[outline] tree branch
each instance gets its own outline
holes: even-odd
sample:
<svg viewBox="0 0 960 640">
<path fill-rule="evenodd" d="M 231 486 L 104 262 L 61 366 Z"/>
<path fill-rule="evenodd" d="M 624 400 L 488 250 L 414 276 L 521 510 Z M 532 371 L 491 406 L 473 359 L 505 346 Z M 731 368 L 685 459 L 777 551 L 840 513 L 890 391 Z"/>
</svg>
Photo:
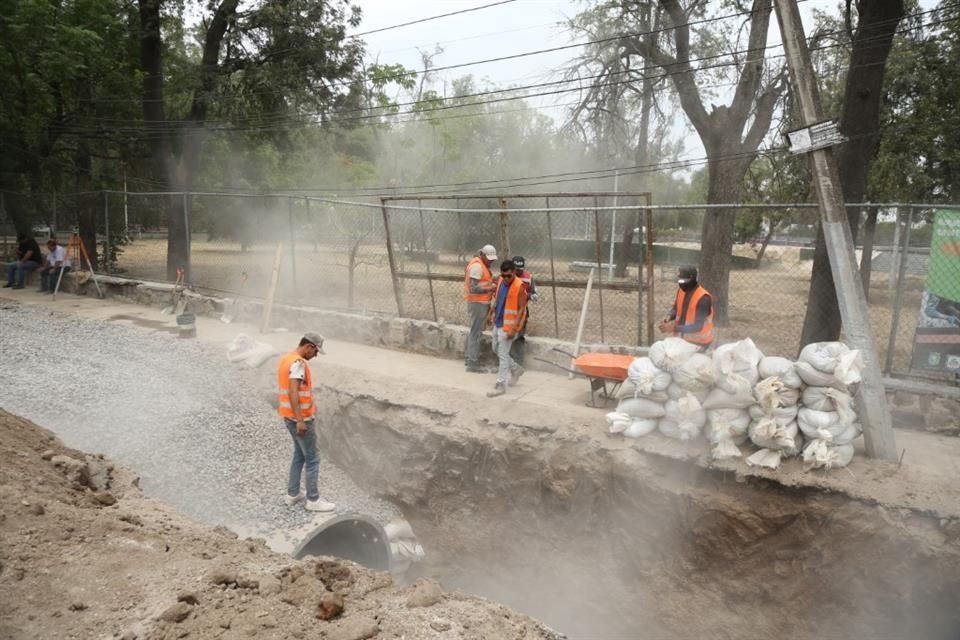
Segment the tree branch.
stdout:
<svg viewBox="0 0 960 640">
<path fill-rule="evenodd" d="M 751 23 L 746 60 L 736 87 L 734 98 L 730 106 L 731 125 L 740 133 L 750 114 L 753 100 L 756 95 L 760 85 L 765 57 L 765 47 L 769 26 L 771 11 L 771 0 L 754 0 L 751 18 Z"/>
</svg>

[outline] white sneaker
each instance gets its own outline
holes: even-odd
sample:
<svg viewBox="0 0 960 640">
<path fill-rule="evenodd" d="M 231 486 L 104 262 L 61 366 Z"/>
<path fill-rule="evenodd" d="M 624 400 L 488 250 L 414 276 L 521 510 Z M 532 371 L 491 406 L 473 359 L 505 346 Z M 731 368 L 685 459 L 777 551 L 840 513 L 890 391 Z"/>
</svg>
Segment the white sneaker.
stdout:
<svg viewBox="0 0 960 640">
<path fill-rule="evenodd" d="M 306 495 L 302 492 L 294 496 L 285 495 L 284 502 L 286 506 L 293 506 L 306 499 Z"/>
<path fill-rule="evenodd" d="M 321 498 L 315 501 L 307 499 L 305 508 L 309 511 L 316 512 L 330 512 L 335 510 L 336 506 L 334 503 L 328 502 Z"/>
<path fill-rule="evenodd" d="M 525 373 L 525 369 L 521 365 L 516 365 L 514 369 L 510 373 L 510 377 L 508 382 L 509 386 L 515 386 L 521 376 Z"/>
</svg>

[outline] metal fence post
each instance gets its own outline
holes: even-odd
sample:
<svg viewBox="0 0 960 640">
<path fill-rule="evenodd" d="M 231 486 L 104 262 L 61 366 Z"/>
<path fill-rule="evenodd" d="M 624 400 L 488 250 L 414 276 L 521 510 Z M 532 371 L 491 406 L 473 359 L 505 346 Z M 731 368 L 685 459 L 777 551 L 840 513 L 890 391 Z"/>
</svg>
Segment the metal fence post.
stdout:
<svg viewBox="0 0 960 640">
<path fill-rule="evenodd" d="M 191 223 L 190 208 L 191 200 L 189 191 L 182 194 L 183 200 L 183 210 L 186 246 L 185 249 L 186 264 L 184 265 L 185 275 L 185 282 L 193 284 L 192 276 L 191 241 Z"/>
<path fill-rule="evenodd" d="M 417 198 L 417 202 L 421 232 L 423 251 L 431 302 L 434 321 L 438 322 L 438 317 L 431 270 L 429 260 L 429 256 L 426 232 L 425 234 L 424 216 L 422 208 L 422 199 Z"/>
<path fill-rule="evenodd" d="M 509 228 L 509 212 L 506 210 L 507 206 L 506 198 L 500 197 L 499 202 L 500 210 L 499 214 L 500 234 L 500 241 L 502 246 L 503 258 L 508 259 L 512 258 L 510 243 Z"/>
<path fill-rule="evenodd" d="M 643 345 L 643 277 L 643 268 L 644 260 L 638 255 L 637 264 L 637 292 L 638 296 L 637 303 L 637 345 Z M 637 235 L 641 234 L 643 229 L 642 210 L 638 208 L 636 217 L 637 231 Z M 625 268 L 628 264 L 628 259 L 633 246 L 624 247 L 623 258 L 625 262 Z M 643 247 L 642 236 L 637 238 L 638 242 L 638 247 Z"/>
<path fill-rule="evenodd" d="M 646 249 L 644 260 L 646 270 L 647 292 L 647 333 L 648 343 L 652 344 L 654 340 L 655 306 L 655 301 L 654 254 L 654 242 L 653 213 L 652 209 L 648 208 L 645 211 L 645 225 Z M 646 199 L 648 207 L 651 204 L 651 196 L 647 194 Z"/>
<path fill-rule="evenodd" d="M 600 329 L 601 343 L 605 343 L 604 322 L 604 307 L 602 291 L 603 274 L 602 265 L 602 235 L 601 233 L 597 195 L 593 197 L 594 206 L 595 248 L 598 277 L 597 282 L 597 291 L 599 299 L 600 321 Z"/>
<path fill-rule="evenodd" d="M 551 285 L 554 317 L 555 337 L 559 339 L 558 305 L 555 268 L 555 261 L 553 240 L 551 214 L 550 210 L 550 197 L 545 198 L 547 229 L 548 233 L 550 257 Z"/>
<path fill-rule="evenodd" d="M 884 368 L 884 373 L 888 374 L 892 371 L 893 361 L 899 327 L 903 293 L 909 249 L 910 234 L 913 217 L 914 209 L 911 205 L 907 210 L 906 223 L 903 235 L 904 241 L 899 264 L 895 298 L 894 296 L 890 331 Z M 902 217 L 898 209 L 898 220 Z"/>
<path fill-rule="evenodd" d="M 901 227 L 903 223 L 903 212 L 901 207 L 897 207 L 897 212 L 894 233 L 891 262 L 889 267 L 888 288 L 888 294 L 892 301 L 894 295 L 896 286 L 896 275 L 899 271 L 898 266 L 898 261 L 900 258 L 900 249 Z"/>
<path fill-rule="evenodd" d="M 293 288 L 296 288 L 297 284 L 296 256 L 295 245 L 294 212 L 293 211 L 293 197 L 288 197 L 288 211 L 291 258 L 291 267 Z"/>
<path fill-rule="evenodd" d="M 104 201 L 105 235 L 105 241 L 103 261 L 103 270 L 109 273 L 110 269 L 110 252 L 111 244 L 110 239 L 109 192 L 106 190 L 103 191 Z"/>
<path fill-rule="evenodd" d="M 386 202 L 386 198 L 381 198 L 381 208 L 384 226 L 385 238 L 389 265 L 397 308 L 399 317 L 405 317 L 399 279 L 396 266 L 389 224 Z"/>
</svg>

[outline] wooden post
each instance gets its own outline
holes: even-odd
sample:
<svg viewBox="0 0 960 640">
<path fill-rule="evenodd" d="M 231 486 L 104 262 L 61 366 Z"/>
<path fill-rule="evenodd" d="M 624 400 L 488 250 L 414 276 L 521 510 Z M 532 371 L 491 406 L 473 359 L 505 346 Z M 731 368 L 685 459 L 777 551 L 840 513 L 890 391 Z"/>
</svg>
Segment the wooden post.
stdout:
<svg viewBox="0 0 960 640">
<path fill-rule="evenodd" d="M 889 270 L 888 289 L 888 294 L 892 301 L 896 285 L 895 275 L 899 273 L 898 264 L 898 260 L 901 256 L 900 249 L 900 242 L 901 226 L 903 222 L 902 208 L 898 206 L 896 215 L 891 262 Z"/>
<path fill-rule="evenodd" d="M 295 233 L 294 224 L 293 199 L 291 196 L 288 200 L 288 210 L 291 260 L 291 266 L 292 282 L 295 289 L 297 285 L 296 254 L 295 253 Z"/>
<path fill-rule="evenodd" d="M 600 327 L 601 343 L 605 343 L 604 322 L 604 308 L 602 292 L 603 271 L 602 266 L 602 236 L 600 225 L 598 206 L 598 197 L 594 196 L 595 242 L 595 255 L 599 277 L 597 282 L 600 314 Z"/>
<path fill-rule="evenodd" d="M 500 210 L 499 214 L 500 232 L 501 254 L 504 260 L 513 258 L 510 245 L 509 226 L 509 212 L 506 210 L 507 206 L 506 198 L 500 197 L 499 202 Z"/>
<path fill-rule="evenodd" d="M 438 322 L 438 317 L 435 297 L 428 252 L 427 239 L 425 231 L 424 216 L 422 208 L 422 199 L 418 198 L 417 202 L 418 206 L 420 227 L 421 228 L 422 244 L 425 264 L 434 321 Z"/>
<path fill-rule="evenodd" d="M 837 169 L 831 147 L 811 150 L 811 166 L 820 205 L 821 223 L 838 300 L 844 332 L 851 347 L 860 351 L 865 363 L 856 399 L 857 413 L 863 426 L 867 455 L 892 462 L 897 460 L 896 443 L 864 291 L 860 277 Z M 779 22 L 788 65 L 798 101 L 804 125 L 811 126 L 823 120 L 819 94 L 796 0 L 775 0 L 774 4 Z"/>
<path fill-rule="evenodd" d="M 282 241 L 278 241 L 276 251 L 271 278 L 271 283 L 266 301 L 260 328 L 260 333 L 267 333 L 269 330 L 272 311 L 278 283 L 282 256 Z"/>
<path fill-rule="evenodd" d="M 111 245 L 110 238 L 109 193 L 107 190 L 103 190 L 104 200 L 105 232 L 105 242 L 103 262 L 103 270 L 106 274 L 110 272 L 110 251 Z"/>
<path fill-rule="evenodd" d="M 400 283 L 395 261 L 392 241 L 390 232 L 389 219 L 385 199 L 381 197 L 381 208 L 384 226 L 385 238 L 389 265 L 397 308 L 398 316 L 405 317 L 400 286 Z"/>
<path fill-rule="evenodd" d="M 638 294 L 637 309 L 637 346 L 643 345 L 643 326 L 644 322 L 643 315 L 643 284 L 644 260 L 638 256 L 637 265 L 638 272 L 637 277 L 637 290 Z M 638 209 L 636 218 L 637 222 L 637 235 L 638 247 L 642 248 L 643 244 L 641 235 L 643 227 L 642 210 Z M 630 253 L 631 247 L 625 247 L 623 252 L 624 266 L 628 266 L 627 259 Z"/>
<path fill-rule="evenodd" d="M 655 305 L 654 248 L 653 209 L 647 208 L 645 211 L 645 226 L 646 250 L 644 260 L 646 272 L 647 290 L 647 336 L 648 344 L 654 343 Z M 648 207 L 651 203 L 651 199 L 649 195 L 646 196 Z"/>
<path fill-rule="evenodd" d="M 551 283 L 555 331 L 555 338 L 559 339 L 558 305 L 557 294 L 555 268 L 555 261 L 553 240 L 551 214 L 549 210 L 550 208 L 550 197 L 545 197 L 545 204 L 548 211 L 546 212 L 547 228 L 549 242 L 550 260 Z"/>
<path fill-rule="evenodd" d="M 898 335 L 907 262 L 911 227 L 913 219 L 913 207 L 909 207 L 907 211 L 903 248 L 898 266 L 898 272 L 895 295 L 893 302 L 891 324 L 885 361 L 884 372 L 889 374 L 892 369 Z M 903 219 L 902 210 L 898 208 L 897 219 L 899 223 Z"/>
<path fill-rule="evenodd" d="M 594 268 L 591 267 L 588 277 L 577 330 L 573 354 L 573 358 L 571 361 L 571 368 L 574 368 L 574 361 L 579 354 L 583 330 L 586 319 L 589 299 L 591 294 L 594 274 Z M 568 377 L 571 379 L 575 376 L 572 372 Z"/>
</svg>

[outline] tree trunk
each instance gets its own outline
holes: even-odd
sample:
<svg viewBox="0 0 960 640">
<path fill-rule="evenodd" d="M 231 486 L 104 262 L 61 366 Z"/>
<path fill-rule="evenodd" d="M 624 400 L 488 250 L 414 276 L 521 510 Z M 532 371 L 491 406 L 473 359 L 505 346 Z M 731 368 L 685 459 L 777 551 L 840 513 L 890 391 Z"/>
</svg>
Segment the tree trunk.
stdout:
<svg viewBox="0 0 960 640">
<path fill-rule="evenodd" d="M 98 259 L 97 255 L 96 214 L 101 201 L 97 194 L 88 193 L 92 187 L 92 163 L 86 144 L 82 142 L 76 150 L 74 160 L 77 172 L 76 188 L 79 193 L 84 194 L 78 197 L 78 209 L 77 213 L 79 237 L 89 259 L 89 263 L 84 257 L 82 251 L 80 256 L 81 266 L 96 271 Z"/>
<path fill-rule="evenodd" d="M 841 132 L 850 139 L 840 147 L 837 159 L 843 196 L 846 202 L 860 202 L 864 197 L 870 165 L 879 147 L 879 116 L 885 65 L 893 43 L 893 39 L 905 11 L 903 0 L 863 0 L 858 4 L 859 21 L 853 42 L 844 96 L 840 125 Z M 801 347 L 811 342 L 837 340 L 840 334 L 841 321 L 837 298 L 822 232 L 818 233 L 806 313 L 801 339 Z M 852 237 L 856 241 L 859 211 L 848 211 Z"/>
<path fill-rule="evenodd" d="M 771 219 L 768 230 L 762 242 L 760 249 L 756 258 L 756 268 L 760 268 L 763 257 L 778 225 L 774 225 Z"/>
<path fill-rule="evenodd" d="M 720 208 L 707 208 L 702 227 L 701 250 L 698 280 L 712 293 L 714 302 L 715 323 L 720 327 L 729 325 L 728 309 L 729 303 L 729 275 L 731 267 L 736 211 Z M 712 160 L 708 158 L 708 203 L 713 204 L 736 203 L 739 199 L 742 181 L 748 165 L 742 161 Z M 710 157 L 730 155 L 729 151 L 721 153 L 709 153 Z"/>
<path fill-rule="evenodd" d="M 872 255 L 874 244 L 878 215 L 878 208 L 872 206 L 868 213 L 864 229 L 863 246 L 860 267 L 861 278 L 864 292 L 868 302 L 870 297 L 870 288 L 872 268 Z"/>
</svg>

